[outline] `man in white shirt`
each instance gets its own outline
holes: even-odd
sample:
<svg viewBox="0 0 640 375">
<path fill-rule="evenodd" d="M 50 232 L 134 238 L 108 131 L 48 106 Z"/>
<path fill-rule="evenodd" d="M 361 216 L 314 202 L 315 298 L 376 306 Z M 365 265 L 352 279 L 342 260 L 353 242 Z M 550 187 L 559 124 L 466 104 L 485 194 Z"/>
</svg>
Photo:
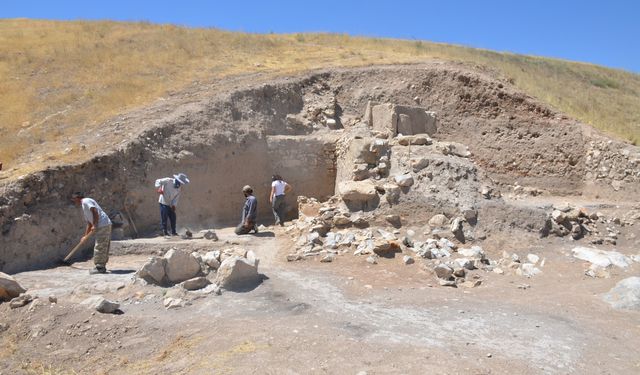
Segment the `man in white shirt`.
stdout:
<svg viewBox="0 0 640 375">
<path fill-rule="evenodd" d="M 272 175 L 272 187 L 270 195 L 270 201 L 275 220 L 275 224 L 278 225 L 284 226 L 285 197 L 285 194 L 290 192 L 293 188 L 287 182 L 283 181 L 281 176 L 277 175 Z"/>
<path fill-rule="evenodd" d="M 155 186 L 159 195 L 159 200 L 161 220 L 161 228 L 163 235 L 168 236 L 167 219 L 170 221 L 171 229 L 171 235 L 177 236 L 176 225 L 176 215 L 175 211 L 181 192 L 181 186 L 189 183 L 190 181 L 184 173 L 180 173 L 170 178 L 170 177 L 158 179 L 155 182 Z"/>
<path fill-rule="evenodd" d="M 94 257 L 93 257 L 95 268 L 89 271 L 91 274 L 106 273 L 106 263 L 108 262 L 110 245 L 112 224 L 107 214 L 101 208 L 95 200 L 85 197 L 83 192 L 77 192 L 72 194 L 72 199 L 76 206 L 81 206 L 84 218 L 87 224 L 84 236 L 95 235 Z"/>
</svg>

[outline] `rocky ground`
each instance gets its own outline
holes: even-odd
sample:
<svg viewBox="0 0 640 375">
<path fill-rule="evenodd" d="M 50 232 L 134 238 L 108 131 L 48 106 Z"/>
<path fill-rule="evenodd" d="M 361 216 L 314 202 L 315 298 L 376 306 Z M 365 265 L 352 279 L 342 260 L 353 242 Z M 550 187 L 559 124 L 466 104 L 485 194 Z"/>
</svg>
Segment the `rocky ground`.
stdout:
<svg viewBox="0 0 640 375">
<path fill-rule="evenodd" d="M 591 277 L 585 274 L 590 263 L 575 257 L 572 251 L 579 243 L 554 236 L 529 245 L 497 238 L 483 246 L 488 258 L 501 258 L 500 249 L 507 249 L 525 259 L 531 253 L 545 260 L 540 273 L 528 278 L 515 272 L 498 273 L 484 269 L 475 270 L 471 280 L 481 280 L 479 286 L 454 288 L 440 285 L 440 278 L 433 272 L 431 261 L 415 255 L 406 247 L 394 257 L 379 257 L 375 265 L 367 261 L 367 256 L 341 255 L 328 264 L 320 256 L 306 257 L 304 261 L 287 262 L 295 226 L 267 228 L 258 236 L 235 237 L 230 228 L 217 231 L 220 240 L 155 238 L 114 242 L 115 254 L 109 264 L 110 274 L 89 276 L 90 262 L 80 262 L 70 266 L 13 275 L 35 300 L 22 307 L 11 308 L 8 303 L 0 305 L 2 320 L 2 373 L 210 373 L 426 373 L 592 373 L 633 374 L 640 369 L 636 350 L 640 329 L 638 311 L 614 309 L 602 298 L 616 283 L 640 272 L 640 264 L 631 260 L 626 267 L 609 266 L 607 277 Z M 167 248 L 187 248 L 204 253 L 227 249 L 252 250 L 260 260 L 258 268 L 263 280 L 241 291 L 223 290 L 219 296 L 214 288 L 186 291 L 181 287 L 165 287 L 144 283 L 135 275 L 153 255 Z M 115 313 L 101 313 L 85 301 L 97 295 L 120 304 Z M 616 249 L 630 257 L 638 242 L 632 240 L 626 250 Z M 414 257 L 416 262 L 407 265 L 402 254 Z M 177 305 L 166 304 L 169 298 L 182 300 Z M 610 251 L 612 246 L 602 245 L 597 248 Z"/>
<path fill-rule="evenodd" d="M 640 370 L 636 349 L 640 343 L 640 207 L 638 203 L 640 149 L 607 138 L 516 91 L 507 80 L 463 66 L 433 62 L 426 65 L 335 70 L 263 83 L 230 81 L 221 91 L 204 87 L 104 124 L 105 131 L 142 124 L 144 132 L 119 141 L 118 147 L 83 164 L 42 171 L 7 184 L 0 199 L 0 271 L 0 305 L 0 373 L 410 373 L 637 374 Z M 89 275 L 90 262 L 77 261 L 72 267 L 52 267 L 76 240 L 81 216 L 64 199 L 70 191 L 85 188 L 118 218 L 117 238 L 151 232 L 157 225 L 157 203 L 151 193 L 154 179 L 177 171 L 185 171 L 192 179 L 179 206 L 180 237 L 151 237 L 113 241 L 108 275 Z M 267 202 L 270 173 L 278 171 L 294 186 L 289 215 L 298 218 L 283 227 L 261 226 L 258 234 L 238 237 L 226 226 L 237 219 L 241 186 L 250 183 L 257 192 L 262 223 L 271 223 Z"/>
</svg>

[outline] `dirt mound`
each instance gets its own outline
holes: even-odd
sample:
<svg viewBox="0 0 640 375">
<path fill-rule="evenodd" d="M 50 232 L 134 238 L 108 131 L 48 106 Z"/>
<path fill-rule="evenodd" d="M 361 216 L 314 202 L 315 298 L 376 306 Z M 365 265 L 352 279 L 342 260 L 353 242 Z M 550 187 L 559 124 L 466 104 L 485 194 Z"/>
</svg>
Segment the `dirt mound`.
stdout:
<svg viewBox="0 0 640 375">
<path fill-rule="evenodd" d="M 488 72 L 475 70 L 456 64 L 433 63 L 428 65 L 397 66 L 334 70 L 269 81 L 254 77 L 228 81 L 224 92 L 212 91 L 206 86 L 199 87 L 147 108 L 138 110 L 104 124 L 102 132 L 121 131 L 122 124 L 142 124 L 142 132 L 89 162 L 38 172 L 5 185 L 0 201 L 0 270 L 7 272 L 46 266 L 63 255 L 73 243 L 82 224 L 80 215 L 66 202 L 71 191 L 84 190 L 108 210 L 128 211 L 139 231 L 150 232 L 156 225 L 157 208 L 152 188 L 154 179 L 183 171 L 194 181 L 185 191 L 179 210 L 179 225 L 196 229 L 235 223 L 243 198 L 239 190 L 247 183 L 255 187 L 263 218 L 270 214 L 267 206 L 270 175 L 275 172 L 284 176 L 296 189 L 296 194 L 324 199 L 334 194 L 337 176 L 341 173 L 337 165 L 339 140 L 354 136 L 366 124 L 365 113 L 369 103 L 423 108 L 437 115 L 437 131 L 431 135 L 435 141 L 462 143 L 470 150 L 473 164 L 462 162 L 454 179 L 477 169 L 478 183 L 457 185 L 474 190 L 482 182 L 504 191 L 523 187 L 549 194 L 605 193 L 613 197 L 637 196 L 639 175 L 637 148 L 609 140 L 605 150 L 599 146 L 602 138 L 583 125 L 551 110 L 533 99 L 515 90 L 509 82 Z M 430 166 L 424 172 L 439 176 L 437 160 L 429 160 Z M 406 120 L 405 113 L 397 112 L 399 124 Z M 608 172 L 595 173 L 591 169 L 594 165 Z"/>
</svg>

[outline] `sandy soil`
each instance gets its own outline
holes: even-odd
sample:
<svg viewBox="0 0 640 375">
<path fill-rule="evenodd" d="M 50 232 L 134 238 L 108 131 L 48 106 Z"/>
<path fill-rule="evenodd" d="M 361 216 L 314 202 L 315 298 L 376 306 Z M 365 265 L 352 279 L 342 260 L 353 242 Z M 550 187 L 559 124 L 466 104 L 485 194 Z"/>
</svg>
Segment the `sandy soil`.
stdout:
<svg viewBox="0 0 640 375">
<path fill-rule="evenodd" d="M 582 263 L 568 256 L 571 246 L 551 239 L 537 246 L 536 252 L 547 259 L 543 274 L 532 279 L 476 271 L 483 285 L 472 289 L 439 287 L 435 278 L 419 262 L 405 266 L 400 259 L 381 259 L 378 265 L 366 264 L 364 257 L 342 256 L 327 264 L 312 260 L 287 264 L 284 259 L 290 240 L 281 228 L 273 228 L 275 235 L 236 237 L 230 228 L 218 231 L 222 242 L 229 241 L 256 252 L 261 259 L 260 270 L 266 277 L 263 283 L 247 293 L 224 292 L 221 296 L 193 294 L 190 306 L 168 311 L 162 305 L 163 288 L 133 284 L 133 273 L 148 257 L 143 254 L 113 256 L 109 275 L 89 276 L 90 262 L 77 263 L 73 266 L 21 273 L 14 276 L 33 294 L 41 297 L 35 308 L 25 307 L 10 311 L 8 304 L 0 304 L 0 316 L 9 329 L 1 333 L 0 372 L 4 374 L 23 373 L 239 373 L 293 374 L 298 373 L 471 373 L 577 373 L 634 374 L 640 371 L 636 348 L 640 345 L 640 313 L 614 311 L 597 297 L 621 279 L 640 272 L 640 267 L 614 273 L 611 279 L 586 279 Z M 78 304 L 96 292 L 121 303 L 122 315 L 102 315 Z M 127 246 L 154 250 L 167 244 L 208 247 L 211 242 L 192 240 L 169 240 L 161 238 L 127 241 Z M 55 294 L 59 303 L 49 304 L 47 297 Z"/>
</svg>

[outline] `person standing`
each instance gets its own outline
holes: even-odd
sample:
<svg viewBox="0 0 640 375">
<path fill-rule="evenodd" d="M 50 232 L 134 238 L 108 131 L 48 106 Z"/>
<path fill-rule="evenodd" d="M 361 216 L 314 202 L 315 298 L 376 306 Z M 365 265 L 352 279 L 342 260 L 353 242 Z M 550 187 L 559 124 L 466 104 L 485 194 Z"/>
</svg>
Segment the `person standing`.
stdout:
<svg viewBox="0 0 640 375">
<path fill-rule="evenodd" d="M 159 201 L 161 221 L 161 229 L 163 235 L 168 236 L 169 234 L 167 223 L 167 219 L 170 223 L 171 229 L 171 235 L 176 236 L 178 235 L 176 229 L 176 208 L 181 192 L 181 186 L 189 183 L 190 181 L 184 173 L 180 173 L 172 177 L 157 179 L 155 182 L 155 186 L 159 195 Z"/>
<path fill-rule="evenodd" d="M 269 198 L 275 220 L 275 225 L 279 225 L 284 226 L 285 200 L 285 194 L 290 192 L 292 189 L 291 185 L 284 181 L 281 176 L 277 175 L 272 175 L 272 185 L 270 196 Z"/>
<path fill-rule="evenodd" d="M 112 223 L 107 214 L 101 208 L 95 200 L 87 197 L 81 192 L 72 193 L 72 199 L 76 206 L 81 206 L 84 218 L 87 224 L 84 237 L 95 235 L 94 257 L 93 257 L 95 268 L 89 271 L 92 274 L 102 274 L 106 273 L 106 266 L 109 256 Z"/>
<path fill-rule="evenodd" d="M 257 199 L 253 194 L 253 190 L 250 185 L 245 185 L 242 190 L 244 195 L 246 198 L 243 208 L 242 212 L 242 216 L 240 224 L 236 227 L 235 232 L 238 235 L 247 234 L 254 230 L 255 233 L 258 233 L 258 229 L 256 224 L 257 212 Z"/>
</svg>

